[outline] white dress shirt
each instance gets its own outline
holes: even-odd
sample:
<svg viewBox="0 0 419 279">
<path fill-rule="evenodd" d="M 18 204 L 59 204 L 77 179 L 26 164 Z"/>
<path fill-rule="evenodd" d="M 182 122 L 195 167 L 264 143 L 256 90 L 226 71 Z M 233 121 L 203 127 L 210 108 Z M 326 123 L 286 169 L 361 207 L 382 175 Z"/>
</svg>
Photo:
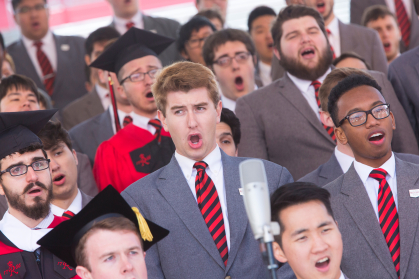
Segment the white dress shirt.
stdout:
<svg viewBox="0 0 419 279">
<path fill-rule="evenodd" d="M 354 158 L 350 156 L 339 151 L 337 147 L 335 147 L 334 154 L 344 174 L 345 173 L 348 171 L 354 160 Z"/>
<path fill-rule="evenodd" d="M 126 26 L 127 23 L 132 22 L 134 23 L 134 27 L 141 29 L 145 28 L 144 27 L 144 24 L 142 14 L 140 10 L 129 20 L 125 19 L 114 16 L 114 18 L 113 20 L 115 24 L 115 28 L 120 34 L 124 34 L 128 30 Z"/>
<path fill-rule="evenodd" d="M 95 88 L 97 93 L 101 101 L 101 103 L 105 111 L 108 109 L 111 103 L 111 100 L 110 95 L 108 90 L 97 84 L 96 83 Z"/>
<path fill-rule="evenodd" d="M 339 278 L 340 279 L 345 279 L 343 272 L 341 270 L 341 274 Z"/>
<path fill-rule="evenodd" d="M 287 72 L 287 74 L 289 77 L 294 83 L 300 91 L 312 109 L 315 113 L 318 119 L 320 120 L 319 107 L 316 100 L 314 86 L 311 85 L 312 81 L 307 80 L 303 80 L 296 77 Z M 324 75 L 317 79 L 320 83 L 324 83 L 323 82 L 326 77 L 331 71 L 330 67 Z"/>
<path fill-rule="evenodd" d="M 0 231 L 17 247 L 22 250 L 32 252 L 40 247 L 36 242 L 53 229 L 48 229 L 48 228 L 54 219 L 54 215 L 50 212 L 45 219 L 40 222 L 35 228 L 29 228 L 19 220 L 13 216 L 7 211 L 4 215 L 3 219 L 0 222 Z"/>
<path fill-rule="evenodd" d="M 228 216 L 227 207 L 225 186 L 223 172 L 223 168 L 220 149 L 219 149 L 218 144 L 215 149 L 202 160 L 208 164 L 206 172 L 213 182 L 216 188 L 220 202 L 223 215 L 223 219 L 224 223 L 227 242 L 228 249 L 230 250 L 230 233 Z M 175 153 L 175 157 L 178 162 L 193 195 L 197 203 L 195 185 L 195 178 L 197 174 L 197 170 L 192 166 L 197 162 L 186 157 L 181 155 L 176 151 Z"/>
<path fill-rule="evenodd" d="M 153 136 L 156 131 L 156 128 L 148 123 L 151 119 L 147 117 L 141 116 L 133 112 L 132 111 L 131 115 L 133 119 L 133 124 L 136 126 L 149 131 Z M 155 118 L 157 119 L 157 115 Z"/>
<path fill-rule="evenodd" d="M 328 29 L 329 29 L 330 33 L 328 36 L 329 41 L 333 49 L 336 56 L 337 57 L 339 57 L 341 54 L 340 35 L 339 26 L 339 22 L 337 17 L 335 16 L 333 20 L 325 27 Z"/>
<path fill-rule="evenodd" d="M 272 81 L 271 74 L 271 65 L 268 65 L 264 63 L 261 61 L 259 61 L 258 64 L 260 77 L 262 81 L 263 86 L 269 85 Z"/>
<path fill-rule="evenodd" d="M 40 41 L 44 44 L 40 47 L 47 57 L 55 73 L 57 69 L 57 54 L 55 41 L 52 32 L 48 31 L 44 38 L 43 37 Z M 35 41 L 29 39 L 22 35 L 22 39 L 23 43 L 36 70 L 42 82 L 44 80 L 42 70 L 37 58 L 37 48 L 34 44 Z"/>
<path fill-rule="evenodd" d="M 407 14 L 408 17 L 411 21 L 412 11 L 412 5 L 410 0 L 402 0 L 403 5 L 404 4 Z M 389 10 L 396 16 L 395 0 L 385 0 L 385 2 Z"/>
<path fill-rule="evenodd" d="M 232 111 L 233 112 L 235 112 L 236 102 L 236 101 L 230 99 L 221 94 L 221 98 L 222 104 L 223 107 L 228 109 Z"/>
<path fill-rule="evenodd" d="M 71 204 L 67 209 L 63 209 L 53 204 L 50 205 L 51 211 L 54 215 L 58 216 L 62 216 L 65 211 L 70 211 L 75 214 L 79 213 L 81 211 L 82 207 L 82 198 L 80 190 L 78 188 L 78 193 Z"/>
<path fill-rule="evenodd" d="M 354 163 L 354 167 L 365 187 L 372 205 L 378 221 L 379 220 L 378 211 L 378 196 L 379 184 L 377 180 L 373 178 L 369 177 L 369 175 L 374 168 L 371 167 L 358 162 L 355 159 Z M 397 181 L 395 165 L 395 158 L 393 152 L 391 158 L 384 163 L 380 168 L 387 171 L 386 179 L 389 185 L 393 195 L 397 210 L 398 210 L 397 187 Z"/>
<path fill-rule="evenodd" d="M 110 114 L 111 120 L 112 129 L 114 134 L 116 134 L 116 128 L 115 124 L 113 108 L 112 104 L 110 104 L 108 110 Z M 120 110 L 117 110 L 118 115 L 121 127 L 122 129 L 123 125 L 123 121 L 126 115 L 131 115 L 130 113 L 126 113 Z"/>
</svg>

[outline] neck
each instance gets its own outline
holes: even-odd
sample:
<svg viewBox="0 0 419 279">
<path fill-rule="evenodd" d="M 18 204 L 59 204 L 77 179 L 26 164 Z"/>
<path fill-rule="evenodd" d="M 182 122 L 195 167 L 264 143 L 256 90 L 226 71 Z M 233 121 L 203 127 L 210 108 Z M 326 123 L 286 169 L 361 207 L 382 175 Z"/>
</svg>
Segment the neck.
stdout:
<svg viewBox="0 0 419 279">
<path fill-rule="evenodd" d="M 132 106 L 129 104 L 127 105 L 117 102 L 117 109 L 124 112 L 124 113 L 128 113 L 127 114 L 132 112 L 133 110 Z"/>
<path fill-rule="evenodd" d="M 397 53 L 397 54 L 388 60 L 388 65 L 393 61 L 399 56 L 400 56 L 400 52 Z"/>
<path fill-rule="evenodd" d="M 354 157 L 354 155 L 352 149 L 348 146 L 350 145 L 345 145 L 341 144 L 338 140 L 337 142 L 337 149 L 341 152 L 349 156 Z"/>
<path fill-rule="evenodd" d="M 271 66 L 272 61 L 272 57 L 271 59 L 264 57 L 266 58 L 261 58 L 260 61 L 265 64 Z"/>
<path fill-rule="evenodd" d="M 72 191 L 64 197 L 54 197 L 54 199 L 50 203 L 56 206 L 65 210 L 67 210 L 70 206 L 76 197 L 78 193 L 78 189 L 77 185 L 76 185 L 73 191 Z"/>
<path fill-rule="evenodd" d="M 134 107 L 133 110 L 134 113 L 141 116 L 146 117 L 151 119 L 156 117 L 157 114 L 157 110 L 149 112 L 143 111 L 138 109 Z"/>
<path fill-rule="evenodd" d="M 391 148 L 388 153 L 384 156 L 380 158 L 368 158 L 362 157 L 356 154 L 354 154 L 355 156 L 355 160 L 361 163 L 369 166 L 373 168 L 378 168 L 383 165 L 386 161 L 390 159 L 392 155 L 392 153 Z"/>
<path fill-rule="evenodd" d="M 25 225 L 30 228 L 35 228 L 44 218 L 39 219 L 35 220 L 30 218 L 25 215 L 20 211 L 13 208 L 9 206 L 8 210 L 9 214 L 10 214 L 21 222 Z"/>
<path fill-rule="evenodd" d="M 326 28 L 331 22 L 332 22 L 335 17 L 334 13 L 332 12 L 328 18 L 324 20 Z"/>
<path fill-rule="evenodd" d="M 124 13 L 114 14 L 119 18 L 121 18 L 125 20 L 130 20 L 137 14 L 138 10 L 134 13 Z"/>
</svg>

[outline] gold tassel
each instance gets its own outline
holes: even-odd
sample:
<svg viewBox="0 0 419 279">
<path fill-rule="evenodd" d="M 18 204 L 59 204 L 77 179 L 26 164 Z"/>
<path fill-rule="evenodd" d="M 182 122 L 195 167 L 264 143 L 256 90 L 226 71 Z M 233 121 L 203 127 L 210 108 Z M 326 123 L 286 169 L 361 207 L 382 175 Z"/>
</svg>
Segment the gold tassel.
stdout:
<svg viewBox="0 0 419 279">
<path fill-rule="evenodd" d="M 151 232 L 147 223 L 147 222 L 139 211 L 137 207 L 132 207 L 132 209 L 136 215 L 137 217 L 138 222 L 141 236 L 142 237 L 144 241 L 149 241 L 150 243 L 153 239 L 153 236 Z"/>
</svg>

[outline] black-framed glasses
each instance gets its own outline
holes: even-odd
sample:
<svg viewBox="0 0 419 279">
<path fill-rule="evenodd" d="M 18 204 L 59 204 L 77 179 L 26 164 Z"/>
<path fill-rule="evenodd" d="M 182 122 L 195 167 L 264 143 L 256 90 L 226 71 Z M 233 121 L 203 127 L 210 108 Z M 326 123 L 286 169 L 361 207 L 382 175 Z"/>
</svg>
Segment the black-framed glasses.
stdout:
<svg viewBox="0 0 419 279">
<path fill-rule="evenodd" d="M 34 6 L 31 7 L 27 6 L 23 6 L 17 9 L 15 13 L 24 14 L 31 12 L 33 10 L 38 11 L 42 11 L 48 8 L 48 5 L 45 3 L 41 4 L 38 4 Z"/>
<path fill-rule="evenodd" d="M 213 63 L 218 65 L 222 67 L 227 67 L 231 65 L 233 59 L 235 59 L 237 63 L 242 64 L 244 64 L 248 60 L 251 55 L 249 52 L 238 52 L 240 53 L 236 53 L 233 57 L 227 56 L 223 56 L 214 61 Z"/>
<path fill-rule="evenodd" d="M 8 168 L 0 172 L 0 176 L 7 172 L 9 172 L 11 176 L 20 176 L 27 173 L 28 169 L 28 167 L 33 167 L 31 168 L 35 171 L 41 171 L 46 169 L 49 168 L 50 159 L 41 159 L 43 160 L 38 160 L 29 165 L 22 164 L 20 165 L 16 165 Z"/>
<path fill-rule="evenodd" d="M 205 41 L 210 35 L 208 35 L 202 38 L 192 39 L 187 41 L 188 46 L 192 49 L 202 47 L 202 46 Z"/>
<path fill-rule="evenodd" d="M 128 79 L 129 79 L 133 82 L 139 82 L 144 80 L 146 75 L 147 75 L 151 78 L 153 78 L 155 77 L 157 73 L 160 69 L 153 69 L 149 71 L 144 73 L 140 72 L 134 73 L 127 77 L 122 80 L 121 79 L 120 85 L 121 85 Z"/>
<path fill-rule="evenodd" d="M 386 118 L 390 115 L 390 105 L 388 104 L 380 104 L 367 111 L 359 111 L 351 113 L 344 118 L 340 121 L 338 127 L 342 125 L 345 120 L 348 120 L 351 126 L 356 127 L 364 124 L 367 120 L 369 114 L 371 114 L 374 118 L 378 120 Z"/>
</svg>

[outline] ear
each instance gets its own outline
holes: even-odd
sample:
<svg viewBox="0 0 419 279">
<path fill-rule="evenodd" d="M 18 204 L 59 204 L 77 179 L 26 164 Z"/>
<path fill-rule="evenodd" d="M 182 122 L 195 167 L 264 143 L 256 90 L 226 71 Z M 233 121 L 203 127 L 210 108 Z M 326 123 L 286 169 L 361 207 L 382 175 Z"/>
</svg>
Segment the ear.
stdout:
<svg viewBox="0 0 419 279">
<path fill-rule="evenodd" d="M 187 51 L 182 50 L 180 54 L 181 54 L 181 55 L 185 60 L 189 60 L 189 57 L 187 53 L 185 52 Z"/>
<path fill-rule="evenodd" d="M 288 261 L 280 246 L 277 242 L 273 242 L 273 252 L 275 259 L 282 263 L 286 263 Z"/>
<path fill-rule="evenodd" d="M 76 272 L 78 276 L 84 279 L 92 279 L 92 276 L 91 273 L 87 270 L 88 269 L 82 266 L 77 266 L 76 268 Z"/>
<path fill-rule="evenodd" d="M 221 100 L 220 100 L 217 105 L 216 107 L 217 115 L 217 124 L 220 123 L 221 114 L 222 108 L 222 104 Z"/>
<path fill-rule="evenodd" d="M 331 127 L 335 128 L 333 121 L 329 113 L 324 111 L 320 109 L 319 111 L 320 117 L 321 122 L 325 125 L 329 127 Z"/>
<path fill-rule="evenodd" d="M 392 127 L 394 131 L 396 129 L 396 125 L 395 118 L 392 112 L 390 110 L 390 116 L 392 120 Z"/>
<path fill-rule="evenodd" d="M 72 148 L 72 153 L 76 163 L 77 166 L 78 164 L 78 160 L 76 151 L 73 149 Z"/>
<path fill-rule="evenodd" d="M 0 183 L 0 195 L 3 195 L 4 197 L 5 193 L 3 188 L 3 184 L 1 183 Z"/>
<path fill-rule="evenodd" d="M 162 125 L 165 131 L 168 132 L 169 132 L 169 130 L 166 122 L 166 118 L 160 110 L 158 110 L 157 113 L 158 118 L 162 123 Z"/>
<path fill-rule="evenodd" d="M 334 131 L 336 138 L 340 143 L 344 145 L 348 144 L 348 140 L 345 133 L 341 127 L 337 127 L 339 128 L 335 128 Z"/>
<path fill-rule="evenodd" d="M 116 90 L 121 97 L 125 99 L 127 99 L 127 96 L 123 87 L 123 85 L 115 86 L 114 84 L 114 89 L 116 86 Z"/>
<path fill-rule="evenodd" d="M 90 56 L 86 54 L 84 58 L 85 58 L 85 62 L 87 66 L 89 66 L 91 62 Z"/>
<path fill-rule="evenodd" d="M 274 46 L 273 50 L 274 54 L 278 59 L 278 60 L 282 60 L 280 58 L 280 54 L 277 48 Z"/>
<path fill-rule="evenodd" d="M 236 145 L 235 156 L 236 157 L 238 157 L 238 149 Z"/>
</svg>

